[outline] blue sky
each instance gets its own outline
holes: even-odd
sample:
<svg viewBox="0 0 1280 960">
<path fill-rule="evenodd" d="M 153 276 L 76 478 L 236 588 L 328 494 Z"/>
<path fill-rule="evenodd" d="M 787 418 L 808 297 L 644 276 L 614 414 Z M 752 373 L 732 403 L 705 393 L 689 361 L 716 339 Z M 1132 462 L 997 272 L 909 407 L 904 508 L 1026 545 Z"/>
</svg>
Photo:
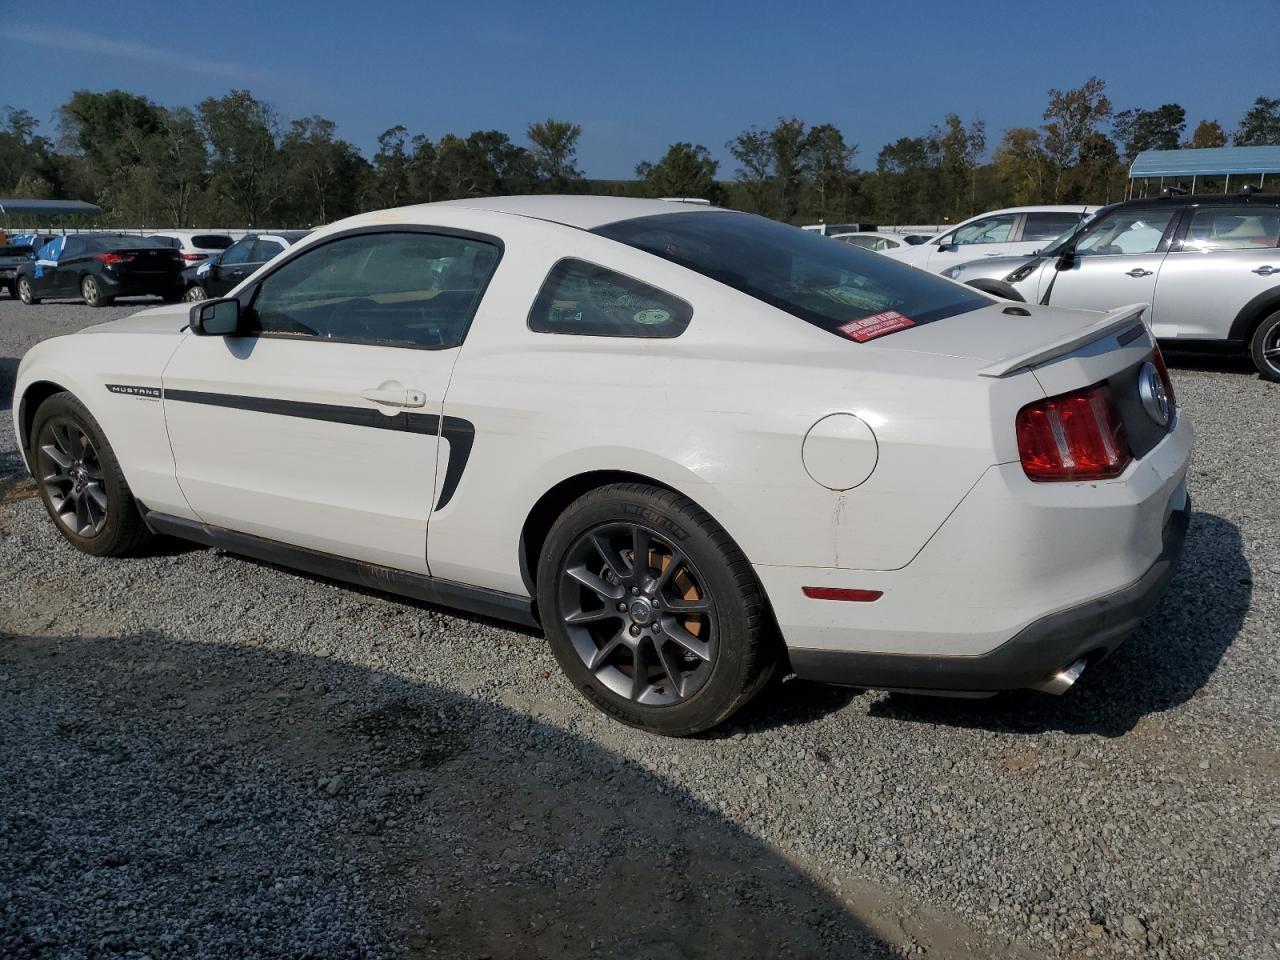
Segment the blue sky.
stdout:
<svg viewBox="0 0 1280 960">
<path fill-rule="evenodd" d="M 497 127 L 521 142 L 527 122 L 552 116 L 582 123 L 579 163 L 590 177 L 629 177 L 637 161 L 656 158 L 676 139 L 704 143 L 722 163 L 721 175 L 733 175 L 723 143 L 749 125 L 770 125 L 780 114 L 836 124 L 859 146 L 858 166 L 872 166 L 880 146 L 901 136 L 919 135 L 949 112 L 985 119 L 991 146 L 1007 126 L 1038 124 L 1049 88 L 1077 86 L 1093 73 L 1103 78 L 1116 109 L 1175 101 L 1187 108 L 1190 125 L 1209 117 L 1231 128 L 1258 95 L 1280 96 L 1273 46 L 1280 0 L 1197 2 L 914 2 L 910 0 L 680 2 L 412 2 L 408 0 L 163 3 L 84 3 L 61 0 L 55 17 L 37 17 L 38 5 L 14 5 L 0 24 L 0 46 L 5 66 L 0 102 L 31 110 L 51 137 L 54 110 L 74 89 L 124 88 L 169 105 L 190 104 L 239 86 L 272 103 L 285 118 L 317 113 L 337 120 L 341 134 L 371 156 L 378 132 L 398 122 L 435 140 L 445 133 Z"/>
</svg>

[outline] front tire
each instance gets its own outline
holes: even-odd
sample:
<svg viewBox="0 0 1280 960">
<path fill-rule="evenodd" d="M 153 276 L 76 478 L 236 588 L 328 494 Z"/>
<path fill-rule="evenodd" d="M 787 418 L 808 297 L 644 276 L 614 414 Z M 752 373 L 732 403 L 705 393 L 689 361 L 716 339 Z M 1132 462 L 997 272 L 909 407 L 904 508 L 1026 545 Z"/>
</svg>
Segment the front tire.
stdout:
<svg viewBox="0 0 1280 960">
<path fill-rule="evenodd" d="M 1280 383 L 1280 312 L 1276 312 L 1263 320 L 1254 331 L 1250 343 L 1250 351 L 1253 362 L 1263 379 Z"/>
<path fill-rule="evenodd" d="M 29 279 L 25 277 L 21 277 L 17 283 L 18 296 L 22 303 L 29 306 L 40 303 L 40 299 L 34 295 Z"/>
<path fill-rule="evenodd" d="M 539 558 L 537 591 L 540 614 L 552 651 L 569 679 L 595 706 L 624 723 L 666 736 L 686 736 L 710 729 L 730 717 L 763 687 L 777 666 L 777 646 L 763 594 L 748 561 L 726 533 L 707 513 L 682 495 L 644 484 L 628 483 L 602 487 L 583 496 L 566 509 L 549 532 Z"/>
<path fill-rule="evenodd" d="M 96 556 L 116 556 L 127 553 L 141 543 L 149 534 L 113 451 L 97 421 L 74 395 L 64 391 L 48 398 L 37 410 L 32 427 L 30 457 L 40 497 L 59 532 L 78 550 Z"/>
<path fill-rule="evenodd" d="M 80 289 L 82 298 L 87 305 L 94 308 L 106 306 L 112 302 L 112 298 L 104 295 L 96 279 L 90 275 L 86 275 L 81 280 Z"/>
</svg>

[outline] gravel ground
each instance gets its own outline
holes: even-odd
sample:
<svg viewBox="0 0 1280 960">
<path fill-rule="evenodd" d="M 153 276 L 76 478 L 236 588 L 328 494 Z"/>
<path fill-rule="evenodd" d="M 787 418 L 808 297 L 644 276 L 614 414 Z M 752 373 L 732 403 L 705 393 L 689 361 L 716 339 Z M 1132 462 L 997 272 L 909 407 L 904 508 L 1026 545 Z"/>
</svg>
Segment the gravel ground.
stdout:
<svg viewBox="0 0 1280 960">
<path fill-rule="evenodd" d="M 160 543 L 145 557 L 103 562 L 73 552 L 56 534 L 19 467 L 6 407 L 17 358 L 35 341 L 134 310 L 0 303 L 0 724 L 0 957 L 588 957 L 842 956 L 1263 958 L 1280 956 L 1280 480 L 1280 386 L 1262 383 L 1239 361 L 1171 357 L 1180 405 L 1199 430 L 1192 485 L 1196 508 L 1182 571 L 1136 637 L 1062 699 L 1027 693 L 980 701 L 952 701 L 835 689 L 793 681 L 777 685 L 728 727 L 702 739 L 668 742 L 611 723 L 578 699 L 537 636 L 178 543 Z"/>
</svg>

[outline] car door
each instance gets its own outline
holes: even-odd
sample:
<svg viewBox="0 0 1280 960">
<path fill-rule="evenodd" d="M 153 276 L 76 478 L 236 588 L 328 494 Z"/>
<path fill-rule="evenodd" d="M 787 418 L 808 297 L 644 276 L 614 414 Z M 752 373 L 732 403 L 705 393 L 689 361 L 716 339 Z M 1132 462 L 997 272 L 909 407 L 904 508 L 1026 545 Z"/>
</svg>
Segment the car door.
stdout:
<svg viewBox="0 0 1280 960">
<path fill-rule="evenodd" d="M 927 268 L 935 273 L 947 267 L 985 256 L 1000 255 L 1007 250 L 1007 244 L 1020 220 L 1021 214 L 1010 213 L 978 218 L 960 226 L 927 246 L 928 252 L 924 257 Z"/>
<path fill-rule="evenodd" d="M 1153 330 L 1157 337 L 1214 340 L 1227 340 L 1233 321 L 1243 308 L 1258 295 L 1280 287 L 1280 208 L 1244 204 L 1221 206 L 1203 206 L 1186 211 L 1186 219 L 1160 271 L 1155 293 L 1157 318 Z"/>
<path fill-rule="evenodd" d="M 1155 288 L 1178 211 L 1171 207 L 1131 207 L 1117 210 L 1086 228 L 1076 240 L 1074 258 L 1062 269 L 1045 271 L 1041 300 L 1056 306 L 1101 310 L 1142 302 L 1154 305 L 1146 317 L 1149 324 L 1156 322 Z"/>
<path fill-rule="evenodd" d="M 247 236 L 237 241 L 224 252 L 219 262 L 211 267 L 203 285 L 210 297 L 220 297 L 225 295 L 257 267 L 249 268 L 254 247 L 257 241 L 257 236 Z"/>
<path fill-rule="evenodd" d="M 426 527 L 432 510 L 445 504 L 471 446 L 467 426 L 442 420 L 443 401 L 457 353 L 499 256 L 497 241 L 442 232 L 381 228 L 345 235 L 311 246 L 279 265 L 241 296 L 246 304 L 244 336 L 187 336 L 166 368 L 163 379 L 165 411 L 179 484 L 193 511 L 209 524 L 313 550 L 426 574 Z M 437 452 L 448 458 L 443 488 L 436 492 Z"/>
<path fill-rule="evenodd" d="M 49 297 L 58 295 L 58 274 L 60 257 L 68 237 L 60 236 L 52 239 L 36 251 L 35 260 L 29 275 L 30 286 L 35 297 Z"/>
</svg>

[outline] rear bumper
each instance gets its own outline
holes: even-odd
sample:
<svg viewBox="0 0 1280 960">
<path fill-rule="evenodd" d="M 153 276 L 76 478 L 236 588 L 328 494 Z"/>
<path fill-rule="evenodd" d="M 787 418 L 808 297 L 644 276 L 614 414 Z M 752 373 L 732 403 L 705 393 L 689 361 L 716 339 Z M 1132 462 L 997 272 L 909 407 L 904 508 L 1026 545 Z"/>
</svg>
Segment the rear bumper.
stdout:
<svg viewBox="0 0 1280 960">
<path fill-rule="evenodd" d="M 104 272 L 96 277 L 104 289 L 108 290 L 112 296 L 144 295 L 148 294 L 165 295 L 181 291 L 184 287 L 178 274 L 148 277 L 126 276 L 121 277 L 108 275 Z"/>
<path fill-rule="evenodd" d="M 1191 513 L 1189 497 L 1184 506 L 1171 512 L 1165 526 L 1163 548 L 1158 558 L 1137 581 L 1118 591 L 1054 613 L 1033 622 L 995 649 L 977 656 L 941 656 L 844 651 L 825 649 L 789 648 L 791 667 L 800 678 L 862 687 L 974 692 L 987 692 L 1034 687 L 1079 658 L 1101 659 L 1129 636 L 1162 595 L 1180 563 Z"/>
</svg>

